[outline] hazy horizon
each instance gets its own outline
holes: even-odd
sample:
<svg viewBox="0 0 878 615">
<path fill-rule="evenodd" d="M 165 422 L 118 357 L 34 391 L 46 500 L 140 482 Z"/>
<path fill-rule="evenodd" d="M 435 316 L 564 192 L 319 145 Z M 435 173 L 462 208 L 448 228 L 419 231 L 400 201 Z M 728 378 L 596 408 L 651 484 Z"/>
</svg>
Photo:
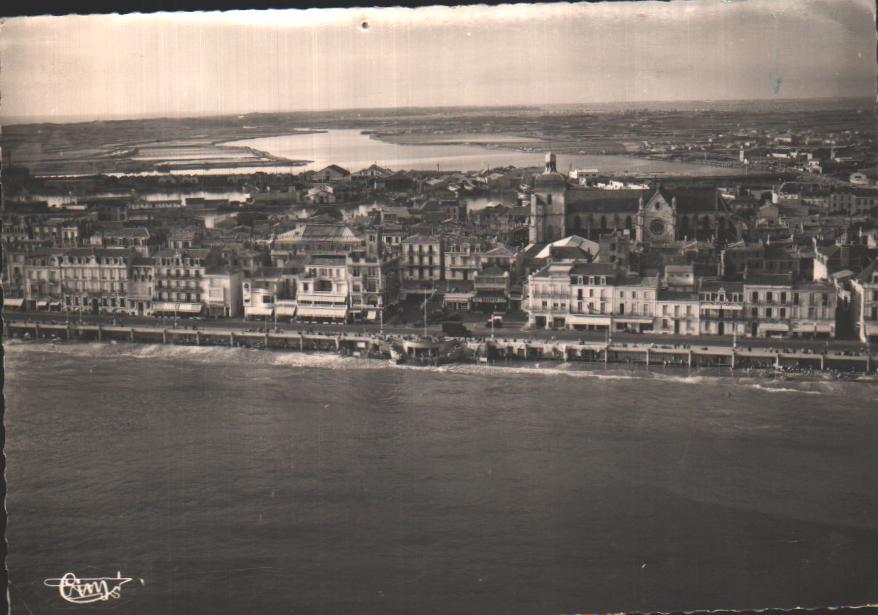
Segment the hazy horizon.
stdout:
<svg viewBox="0 0 878 615">
<path fill-rule="evenodd" d="M 474 105 L 398 107 L 344 108 L 319 110 L 293 109 L 236 113 L 207 113 L 199 115 L 184 112 L 176 115 L 152 115 L 130 116 L 123 115 L 107 116 L 62 116 L 41 118 L 37 117 L 6 117 L 2 125 L 7 127 L 12 126 L 45 124 L 65 124 L 149 120 L 170 120 L 203 119 L 229 117 L 242 117 L 262 115 L 308 114 L 365 112 L 434 110 L 447 109 L 481 109 L 526 108 L 531 109 L 544 108 L 611 105 L 619 105 L 619 109 L 628 109 L 645 106 L 691 105 L 695 103 L 712 104 L 745 103 L 755 103 L 772 102 L 780 104 L 788 104 L 827 101 L 861 100 L 877 101 L 875 96 L 862 95 L 858 96 L 832 96 L 780 99 L 772 98 L 730 99 L 708 100 L 704 99 L 655 101 L 655 100 L 614 101 L 540 103 L 525 105 Z"/>
<path fill-rule="evenodd" d="M 865 0 L 744 0 L 736 2 L 674 0 L 668 3 L 642 2 L 403 8 L 323 9 L 30 17 L 4 19 L 0 40 L 2 124 L 196 118 L 250 114 L 464 107 L 538 107 L 599 104 L 633 105 L 702 102 L 768 101 L 875 97 L 874 5 Z"/>
</svg>

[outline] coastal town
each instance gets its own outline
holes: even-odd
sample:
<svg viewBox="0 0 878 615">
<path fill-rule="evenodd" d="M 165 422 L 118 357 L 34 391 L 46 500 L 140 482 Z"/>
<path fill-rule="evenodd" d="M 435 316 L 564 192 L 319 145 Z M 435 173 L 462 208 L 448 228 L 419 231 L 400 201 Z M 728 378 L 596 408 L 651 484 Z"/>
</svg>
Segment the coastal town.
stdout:
<svg viewBox="0 0 878 615">
<path fill-rule="evenodd" d="M 9 166 L 4 172 L 3 289 L 7 319 L 48 318 L 119 324 L 129 317 L 176 328 L 203 327 L 212 322 L 257 322 L 259 327 L 338 325 L 383 334 L 386 328 L 414 335 L 464 338 L 486 333 L 525 336 L 574 334 L 607 339 L 621 335 L 661 336 L 674 342 L 789 340 L 860 343 L 864 353 L 878 338 L 878 179 L 869 162 L 863 139 L 850 131 L 845 135 L 775 134 L 770 147 L 754 148 L 750 135 L 736 135 L 741 175 L 710 177 L 637 177 L 606 174 L 597 169 L 559 169 L 555 153 L 546 152 L 543 169 L 509 167 L 467 172 L 396 171 L 376 164 L 353 170 L 334 164 L 301 173 L 188 174 L 147 176 L 32 176 L 25 166 Z"/>
<path fill-rule="evenodd" d="M 122 614 L 519 615 L 835 611 L 877 604 L 878 488 L 878 136 L 876 132 L 875 3 L 864 0 L 697 0 L 618 2 L 596 1 L 398 6 L 140 8 L 134 12 L 29 5 L 32 14 L 4 17 L 0 42 L 0 331 L 3 341 L 7 601 L 11 615 L 57 614 L 76 607 Z"/>
</svg>

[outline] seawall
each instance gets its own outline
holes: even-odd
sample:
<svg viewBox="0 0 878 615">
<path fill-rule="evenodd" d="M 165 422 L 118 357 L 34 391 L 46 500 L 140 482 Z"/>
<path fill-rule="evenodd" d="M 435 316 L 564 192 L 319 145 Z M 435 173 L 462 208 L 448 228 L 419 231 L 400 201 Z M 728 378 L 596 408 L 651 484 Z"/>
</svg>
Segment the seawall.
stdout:
<svg viewBox="0 0 878 615">
<path fill-rule="evenodd" d="M 759 369 L 781 371 L 829 371 L 863 373 L 874 373 L 878 363 L 869 354 L 856 354 L 844 351 L 808 352 L 801 350 L 720 346 L 701 346 L 568 341 L 550 341 L 525 337 L 447 339 L 348 332 L 326 333 L 303 330 L 281 330 L 256 332 L 217 326 L 186 328 L 36 322 L 15 320 L 4 320 L 4 337 L 53 340 L 65 342 L 115 342 L 257 348 L 266 350 L 331 352 L 353 356 L 402 360 L 418 363 L 487 363 L 515 361 L 548 361 L 701 368 Z"/>
</svg>

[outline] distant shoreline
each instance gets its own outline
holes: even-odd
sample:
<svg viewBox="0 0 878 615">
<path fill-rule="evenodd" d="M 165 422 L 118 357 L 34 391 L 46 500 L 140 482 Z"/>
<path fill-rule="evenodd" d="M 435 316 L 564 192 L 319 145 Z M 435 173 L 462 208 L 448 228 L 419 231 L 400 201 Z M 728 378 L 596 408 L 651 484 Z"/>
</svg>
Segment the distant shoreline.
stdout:
<svg viewBox="0 0 878 615">
<path fill-rule="evenodd" d="M 199 121 L 280 116 L 308 116 L 316 119 L 355 113 L 381 115 L 411 113 L 436 113 L 460 110 L 470 113 L 477 111 L 507 111 L 511 110 L 528 111 L 552 110 L 587 111 L 597 113 L 623 113 L 629 111 L 686 111 L 689 107 L 718 109 L 731 107 L 792 105 L 812 105 L 816 107 L 830 103 L 851 103 L 856 101 L 868 107 L 875 107 L 875 95 L 865 94 L 850 96 L 829 96 L 798 98 L 777 98 L 771 97 L 747 99 L 690 100 L 668 101 L 617 101 L 550 103 L 526 105 L 476 106 L 469 105 L 451 106 L 348 108 L 329 109 L 318 111 L 297 110 L 196 115 L 183 114 L 175 115 L 111 116 L 99 117 L 82 115 L 47 117 L 35 117 L 9 116 L 3 119 L 4 129 L 37 126 L 163 121 L 168 122 Z"/>
</svg>

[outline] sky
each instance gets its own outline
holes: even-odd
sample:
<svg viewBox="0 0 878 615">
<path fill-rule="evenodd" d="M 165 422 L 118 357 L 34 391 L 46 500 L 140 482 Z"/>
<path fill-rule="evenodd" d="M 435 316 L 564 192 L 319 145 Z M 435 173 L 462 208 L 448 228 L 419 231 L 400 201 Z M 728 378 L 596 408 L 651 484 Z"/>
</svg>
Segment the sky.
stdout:
<svg viewBox="0 0 878 615">
<path fill-rule="evenodd" d="M 0 32 L 0 122 L 235 114 L 255 112 L 470 105 L 534 105 L 568 103 L 874 96 L 876 86 L 874 4 L 867 0 L 675 0 L 671 2 L 629 2 L 452 7 L 349 9 L 24 17 L 4 20 Z"/>
</svg>

